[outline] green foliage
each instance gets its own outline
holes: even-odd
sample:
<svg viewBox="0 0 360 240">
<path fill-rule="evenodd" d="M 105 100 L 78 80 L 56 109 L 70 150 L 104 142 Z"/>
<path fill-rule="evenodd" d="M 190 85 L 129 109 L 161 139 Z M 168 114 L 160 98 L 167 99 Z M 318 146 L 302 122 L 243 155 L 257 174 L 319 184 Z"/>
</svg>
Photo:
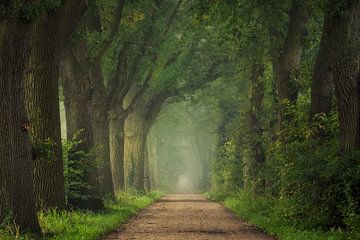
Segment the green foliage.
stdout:
<svg viewBox="0 0 360 240">
<path fill-rule="evenodd" d="M 56 151 L 56 143 L 51 139 L 47 139 L 41 142 L 36 142 L 32 141 L 32 155 L 34 160 L 37 161 L 44 161 L 51 162 L 53 159 L 54 155 Z"/>
<path fill-rule="evenodd" d="M 259 1 L 203 1 L 196 1 L 198 12 L 195 23 L 212 25 L 213 35 L 227 47 L 222 49 L 232 49 L 233 59 L 238 59 L 242 67 L 236 68 L 237 74 L 228 75 L 213 89 L 209 89 L 210 94 L 216 95 L 220 120 L 218 124 L 218 141 L 217 156 L 212 166 L 212 190 L 219 192 L 217 197 L 223 199 L 228 195 L 239 189 L 253 189 L 248 187 L 260 182 L 265 184 L 265 195 L 238 197 L 242 202 L 252 199 L 256 205 L 242 206 L 242 209 L 253 208 L 243 214 L 251 216 L 251 211 L 262 212 L 269 218 L 263 222 L 259 216 L 261 226 L 291 227 L 292 234 L 283 239 L 333 239 L 328 235 L 314 235 L 305 232 L 315 229 L 329 230 L 338 228 L 351 233 L 354 239 L 359 238 L 359 211 L 360 201 L 357 193 L 359 184 L 359 168 L 358 163 L 359 153 L 346 154 L 339 152 L 339 145 L 338 141 L 339 129 L 336 110 L 328 116 L 320 115 L 313 119 L 309 120 L 310 96 L 310 85 L 314 64 L 318 51 L 323 20 L 324 1 L 315 1 L 306 5 L 312 15 L 308 25 L 308 31 L 299 71 L 292 75 L 300 92 L 295 106 L 286 101 L 278 103 L 272 61 L 278 56 L 286 36 L 291 2 L 286 0 L 270 4 Z M 251 98 L 251 90 L 247 84 L 251 79 L 250 65 L 262 62 L 266 67 L 263 81 L 265 85 L 265 95 L 262 103 L 264 111 L 259 113 L 261 134 L 254 136 L 249 130 L 249 109 Z M 249 145 L 252 139 L 256 139 L 263 146 L 266 162 L 258 171 L 255 180 L 248 171 L 252 163 Z M 289 120 L 278 124 L 280 111 L 284 111 Z M 228 84 L 235 89 L 235 93 L 225 90 Z M 302 229 L 303 233 L 295 233 L 294 228 Z M 335 3 L 332 10 L 340 8 Z M 228 79 L 233 79 L 236 83 L 230 83 Z M 274 229 L 279 234 L 282 230 Z"/>
<path fill-rule="evenodd" d="M 279 215 L 293 225 L 306 228 L 320 228 L 329 229 L 333 227 L 344 227 L 355 230 L 360 223 L 358 218 L 359 210 L 356 206 L 360 204 L 360 199 L 357 192 L 360 181 L 359 168 L 356 159 L 360 158 L 357 152 L 347 155 L 339 153 L 337 137 L 338 133 L 338 123 L 336 115 L 325 116 L 321 115 L 317 116 L 309 126 L 306 120 L 307 116 L 304 111 L 293 108 L 287 108 L 294 117 L 279 134 L 279 140 L 272 145 L 269 149 L 270 154 L 268 164 L 271 170 L 267 177 L 273 181 L 277 189 L 280 206 L 277 210 Z"/>
<path fill-rule="evenodd" d="M 151 192 L 145 195 L 140 195 L 133 192 L 118 192 L 116 201 L 108 204 L 103 212 L 94 213 L 92 212 L 84 212 L 76 211 L 72 212 L 68 211 L 59 212 L 53 211 L 39 213 L 40 224 L 43 230 L 44 236 L 42 239 L 55 240 L 85 240 L 98 239 L 118 227 L 142 208 L 147 206 L 161 197 L 161 193 L 157 192 Z M 30 236 L 16 236 L 16 231 L 12 228 L 0 228 L 0 240 L 8 240 L 12 239 L 23 240 L 31 240 L 38 239 Z"/>
<path fill-rule="evenodd" d="M 33 2 L 23 1 L 16 1 L 15 6 L 15 8 L 18 8 L 21 12 L 23 17 L 27 20 L 33 20 L 35 17 L 48 11 L 56 11 L 61 5 L 61 0 L 44 0 L 44 1 L 32 3 Z"/>
<path fill-rule="evenodd" d="M 318 115 L 309 124 L 307 111 L 309 104 L 305 96 L 298 99 L 298 104 L 294 106 L 288 104 L 285 110 L 287 115 L 292 116 L 291 120 L 284 123 L 283 130 L 277 132 L 276 141 L 265 140 L 271 144 L 266 146 L 266 163 L 263 173 L 259 175 L 266 183 L 266 194 L 262 196 L 248 195 L 250 193 L 242 193 L 234 199 L 227 200 L 226 203 L 241 214 L 241 216 L 249 219 L 265 229 L 282 237 L 281 239 L 329 239 L 342 239 L 346 237 L 339 238 L 327 234 L 323 235 L 320 230 L 329 231 L 339 229 L 350 234 L 349 240 L 359 238 L 359 208 L 360 200 L 359 196 L 360 170 L 358 163 L 359 153 L 344 154 L 339 152 L 338 133 L 339 129 L 338 124 L 337 114 L 326 115 Z M 236 168 L 236 164 L 229 162 L 230 166 L 218 165 L 226 158 L 227 142 L 217 151 L 223 158 L 216 161 L 217 167 L 213 168 L 218 176 L 228 180 L 226 169 Z M 242 186 L 233 180 L 229 184 L 224 181 L 215 190 L 224 192 L 215 194 L 216 198 L 224 199 L 230 193 Z M 246 149 L 240 148 L 241 154 L 237 156 L 246 163 Z M 241 176 L 242 169 L 233 175 Z M 316 233 L 312 233 L 312 229 L 319 229 Z M 241 204 L 237 207 L 230 204 Z M 299 229 L 304 232 L 298 232 L 294 229 Z M 339 237 L 347 235 L 339 233 Z M 219 140 L 225 136 L 219 135 Z M 257 211 L 260 215 L 252 213 Z M 222 129 L 221 133 L 227 132 Z M 253 203 L 249 204 L 250 198 Z M 246 138 L 246 134 L 241 136 Z"/>
<path fill-rule="evenodd" d="M 224 201 L 225 206 L 227 207 L 238 215 L 251 223 L 256 225 L 265 230 L 269 234 L 273 235 L 279 238 L 279 240 L 335 240 L 356 239 L 349 237 L 339 229 L 333 229 L 327 232 L 317 229 L 306 229 L 295 227 L 284 219 L 276 210 L 281 206 L 276 198 L 267 195 L 259 197 L 245 191 L 240 191 L 242 192 L 227 197 Z M 214 197 L 214 194 L 210 195 Z"/>
<path fill-rule="evenodd" d="M 94 172 L 98 165 L 99 165 L 96 159 L 96 156 L 94 152 L 86 152 L 83 150 L 79 150 L 79 146 L 84 141 L 79 139 L 81 131 L 76 134 L 72 140 L 64 140 L 62 148 L 63 148 L 64 173 L 65 185 L 65 194 L 67 199 L 74 199 L 85 200 L 94 197 L 94 193 L 93 189 L 96 187 L 89 184 L 89 173 Z"/>
</svg>

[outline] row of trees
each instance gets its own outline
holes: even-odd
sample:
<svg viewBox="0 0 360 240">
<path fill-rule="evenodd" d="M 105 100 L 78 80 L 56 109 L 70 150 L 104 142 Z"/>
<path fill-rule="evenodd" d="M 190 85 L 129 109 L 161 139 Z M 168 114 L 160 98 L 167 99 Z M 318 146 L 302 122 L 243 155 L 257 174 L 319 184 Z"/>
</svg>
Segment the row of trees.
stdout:
<svg viewBox="0 0 360 240">
<path fill-rule="evenodd" d="M 180 0 L 128 1 L 122 0 L 92 1 L 1 1 L 0 69 L 1 123 L 0 154 L 0 220 L 9 219 L 25 231 L 40 232 L 36 212 L 40 210 L 73 208 L 102 209 L 104 196 L 113 198 L 116 192 L 132 186 L 143 192 L 146 186 L 151 187 L 151 183 L 145 181 L 145 155 L 146 138 L 162 107 L 169 98 L 182 98 L 220 77 L 222 64 L 227 57 L 218 51 L 217 41 L 206 37 L 205 25 L 194 18 L 196 10 L 193 2 Z M 66 114 L 67 138 L 71 142 L 62 147 L 60 122 L 59 99 L 63 100 Z"/>
<path fill-rule="evenodd" d="M 0 175 L 0 219 L 11 219 L 23 230 L 40 231 L 36 211 L 55 208 L 60 210 L 68 207 L 98 209 L 102 208 L 104 195 L 112 199 L 117 191 L 132 186 L 142 192 L 152 187 L 155 170 L 146 165 L 153 154 L 147 143 L 147 137 L 159 114 L 169 98 L 179 101 L 190 98 L 197 90 L 202 89 L 194 98 L 210 105 L 217 102 L 219 109 L 218 154 L 212 166 L 212 189 L 226 192 L 244 188 L 256 195 L 265 195 L 278 200 L 282 205 L 282 216 L 290 220 L 322 227 L 347 226 L 356 228 L 359 217 L 359 196 L 358 151 L 360 147 L 359 106 L 359 81 L 360 1 L 306 1 L 294 0 L 268 1 L 193 1 L 177 0 L 127 1 L 123 0 L 89 1 L 0 1 L 0 96 L 1 100 Z M 61 144 L 59 98 L 63 100 L 66 114 L 67 138 L 71 143 Z M 205 156 L 206 140 L 191 143 L 200 156 Z M 150 134 L 151 145 L 168 136 L 157 128 L 158 134 Z M 166 151 L 159 151 L 158 156 L 167 155 Z"/>
<path fill-rule="evenodd" d="M 241 66 L 237 81 L 223 83 L 230 85 L 223 88 L 227 94 L 218 94 L 213 90 L 209 90 L 217 96 L 221 116 L 218 128 L 218 155 L 213 164 L 213 190 L 227 192 L 245 188 L 256 196 L 266 196 L 277 201 L 281 205 L 279 209 L 281 216 L 301 226 L 329 228 L 347 226 L 351 230 L 358 231 L 359 217 L 359 197 L 357 193 L 359 184 L 359 108 L 358 104 L 359 98 L 359 21 L 360 1 L 300 1 L 296 0 L 271 2 L 237 0 L 221 2 L 217 1 L 199 1 L 199 18 L 219 28 L 225 42 L 235 48 Z"/>
</svg>

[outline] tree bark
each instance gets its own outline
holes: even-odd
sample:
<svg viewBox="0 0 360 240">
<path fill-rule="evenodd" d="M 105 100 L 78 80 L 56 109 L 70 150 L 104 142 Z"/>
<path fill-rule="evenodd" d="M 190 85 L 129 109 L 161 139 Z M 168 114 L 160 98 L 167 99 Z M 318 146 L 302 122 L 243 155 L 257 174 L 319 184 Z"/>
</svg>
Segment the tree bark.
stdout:
<svg viewBox="0 0 360 240">
<path fill-rule="evenodd" d="M 316 60 L 313 74 L 312 78 L 311 95 L 310 120 L 312 122 L 317 114 L 323 114 L 328 115 L 330 112 L 332 107 L 333 87 L 333 74 L 331 69 L 329 51 L 329 41 L 332 37 L 328 35 L 330 26 L 328 21 L 324 21 L 324 24 L 319 51 Z"/>
<path fill-rule="evenodd" d="M 92 122 L 93 129 L 94 143 L 98 150 L 99 155 L 101 162 L 101 166 L 99 166 L 99 170 L 98 174 L 100 182 L 100 186 L 104 194 L 114 197 L 114 190 L 111 171 L 109 138 L 110 140 L 109 131 L 109 122 L 108 115 L 109 105 L 107 92 L 104 83 L 100 62 L 95 60 L 91 67 L 91 80 L 94 85 L 94 93 L 93 116 L 93 124 Z"/>
<path fill-rule="evenodd" d="M 114 187 L 115 192 L 120 191 L 124 189 L 124 140 L 125 134 L 124 130 L 125 120 L 125 113 L 123 108 L 119 105 L 118 109 L 112 109 L 110 112 L 109 122 L 110 142 L 110 158 L 111 162 L 112 176 Z"/>
<path fill-rule="evenodd" d="M 329 43 L 329 52 L 333 74 L 337 99 L 340 128 L 340 147 L 344 152 L 360 149 L 360 71 L 359 67 L 360 53 L 360 0 L 354 1 L 347 1 L 341 6 L 340 13 L 328 13 L 325 20 L 329 26 L 328 32 L 328 36 L 331 37 Z"/>
<path fill-rule="evenodd" d="M 11 214 L 11 218 L 21 231 L 31 231 L 35 233 L 40 233 L 40 229 L 37 217 L 32 182 L 32 165 L 31 152 L 28 131 L 28 121 L 25 110 L 24 91 L 24 81 L 25 65 L 28 55 L 29 25 L 22 19 L 18 16 L 8 16 L 0 20 L 0 79 L 0 126 L 0 194 L 0 215 L 5 214 L 4 207 Z M 5 15 L 12 11 L 5 3 L 6 10 Z"/>
<path fill-rule="evenodd" d="M 91 117 L 92 113 L 92 102 L 93 88 L 89 78 L 87 70 L 84 65 L 83 56 L 76 56 L 73 50 L 68 50 L 61 63 L 61 73 L 64 96 L 64 102 L 66 114 L 67 137 L 69 140 L 73 139 L 75 135 L 81 131 L 79 137 L 82 141 L 81 145 L 85 151 L 89 151 L 93 148 L 92 119 Z"/>
<path fill-rule="evenodd" d="M 27 74 L 25 84 L 26 109 L 31 122 L 31 136 L 32 142 L 35 146 L 34 175 L 34 184 L 38 207 L 43 209 L 52 208 L 56 208 L 61 209 L 65 207 L 65 201 L 61 136 L 58 86 L 60 55 L 66 44 L 69 40 L 86 8 L 86 0 L 76 1 L 64 0 L 57 11 L 41 13 L 33 25 L 31 43 L 31 53 L 27 68 Z"/>
<path fill-rule="evenodd" d="M 152 171 L 149 157 L 148 156 L 148 150 L 147 146 L 145 146 L 144 153 L 144 181 L 145 189 L 148 193 L 149 192 L 152 190 L 152 184 L 151 171 Z"/>
<path fill-rule="evenodd" d="M 264 68 L 265 68 L 263 64 L 253 64 L 252 69 L 251 81 L 252 87 L 251 100 L 249 115 L 250 139 L 250 154 L 249 175 L 251 179 L 252 189 L 255 193 L 259 193 L 263 192 L 265 186 L 264 181 L 260 176 L 260 172 L 265 162 L 265 157 L 264 150 L 262 145 L 262 141 L 263 129 L 261 122 L 261 118 L 263 111 L 263 103 L 265 87 L 262 79 L 264 72 Z"/>
<path fill-rule="evenodd" d="M 133 184 L 138 190 L 145 191 L 145 154 L 146 140 L 149 132 L 167 99 L 172 95 L 165 90 L 158 93 L 154 93 L 149 89 L 143 96 L 139 102 L 135 111 L 134 111 L 125 119 L 125 167 L 125 176 L 128 182 L 127 183 Z"/>
<path fill-rule="evenodd" d="M 290 105 L 296 102 L 299 88 L 296 82 L 296 79 L 299 73 L 300 62 L 304 46 L 306 34 L 306 25 L 308 19 L 304 4 L 301 0 L 292 0 L 292 6 L 289 13 L 289 22 L 287 35 L 282 48 L 279 51 L 278 58 L 274 60 L 274 70 L 277 94 L 280 102 L 280 114 L 279 118 L 280 129 L 283 121 L 291 119 L 289 115 L 284 112 L 285 108 L 284 102 L 288 101 Z"/>
<path fill-rule="evenodd" d="M 137 109 L 131 114 L 126 118 L 125 125 L 125 136 L 124 157 L 126 165 L 125 171 L 126 185 L 129 186 L 133 186 L 137 189 L 141 191 L 145 191 L 144 178 L 144 151 L 146 144 L 146 120 L 143 112 L 141 109 Z"/>
<path fill-rule="evenodd" d="M 57 208 L 61 209 L 65 208 L 65 199 L 63 169 L 61 138 L 60 118 L 58 84 L 59 72 L 58 41 L 55 37 L 56 33 L 54 27 L 48 28 L 42 25 L 47 23 L 37 23 L 34 27 L 31 46 L 32 50 L 27 72 L 28 72 L 25 84 L 26 110 L 31 122 L 31 139 L 35 149 L 34 170 L 34 185 L 38 208 L 42 209 Z"/>
</svg>

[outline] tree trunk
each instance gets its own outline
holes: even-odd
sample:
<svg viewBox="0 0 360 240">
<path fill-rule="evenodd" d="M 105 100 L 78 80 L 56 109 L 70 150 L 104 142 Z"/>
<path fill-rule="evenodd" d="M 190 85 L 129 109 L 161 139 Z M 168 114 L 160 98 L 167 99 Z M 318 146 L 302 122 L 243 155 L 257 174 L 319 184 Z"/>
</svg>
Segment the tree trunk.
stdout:
<svg viewBox="0 0 360 240">
<path fill-rule="evenodd" d="M 144 153 L 144 183 L 146 191 L 149 192 L 152 190 L 151 171 L 152 171 L 149 157 L 148 156 L 148 150 L 147 146 L 145 146 Z"/>
<path fill-rule="evenodd" d="M 74 191 L 81 195 L 81 197 L 74 196 L 74 194 L 68 195 L 68 202 L 72 207 L 96 210 L 104 208 L 101 198 L 97 180 L 98 176 L 94 162 L 96 157 L 91 157 L 85 161 L 77 156 L 76 152 L 81 151 L 85 153 L 90 153 L 94 150 L 92 120 L 92 108 L 93 88 L 89 76 L 87 67 L 85 46 L 80 43 L 79 46 L 74 47 L 66 52 L 61 65 L 61 73 L 63 82 L 64 98 L 64 102 L 66 114 L 67 132 L 67 138 L 70 140 L 82 141 L 70 152 L 69 157 L 72 161 L 69 166 L 80 171 L 85 171 L 82 181 L 88 186 L 80 189 L 78 187 L 67 189 L 70 193 Z M 70 175 L 68 180 L 71 181 Z"/>
<path fill-rule="evenodd" d="M 111 162 L 112 176 L 114 187 L 115 192 L 119 191 L 124 190 L 124 139 L 125 113 L 123 109 L 119 105 L 119 109 L 113 109 L 110 112 L 109 122 L 110 142 L 110 158 Z"/>
<path fill-rule="evenodd" d="M 73 139 L 75 135 L 79 134 L 78 138 L 82 140 L 82 147 L 87 153 L 93 148 L 92 120 L 91 116 L 92 114 L 92 85 L 90 81 L 86 67 L 83 66 L 84 62 L 79 59 L 83 57 L 76 56 L 72 50 L 68 50 L 61 64 L 61 72 L 64 97 L 64 103 L 66 114 L 67 137 L 69 140 Z"/>
<path fill-rule="evenodd" d="M 296 78 L 298 77 L 301 57 L 303 51 L 306 34 L 306 26 L 308 17 L 301 0 L 293 0 L 291 9 L 289 15 L 290 20 L 289 21 L 287 36 L 284 43 L 274 67 L 276 86 L 279 101 L 281 106 L 280 111 L 280 118 L 279 120 L 280 128 L 283 121 L 291 119 L 289 115 L 284 112 L 286 105 L 284 102 L 288 101 L 289 104 L 293 104 L 296 102 L 299 88 L 296 82 Z"/>
<path fill-rule="evenodd" d="M 109 125 L 108 116 L 109 106 L 107 93 L 104 84 L 100 62 L 95 60 L 91 67 L 91 80 L 94 84 L 94 93 L 93 116 L 93 129 L 94 143 L 98 150 L 99 156 L 101 163 L 98 174 L 100 182 L 100 186 L 104 194 L 114 197 L 114 189 L 112 179 L 110 158 L 109 133 Z"/>
<path fill-rule="evenodd" d="M 333 76 L 330 64 L 329 47 L 329 41 L 332 36 L 328 36 L 329 32 L 329 23 L 327 20 L 324 24 L 319 51 L 317 57 L 315 64 L 312 80 L 311 93 L 311 99 L 310 120 L 312 121 L 317 114 L 323 114 L 328 115 L 330 112 L 332 107 L 333 87 Z"/>
<path fill-rule="evenodd" d="M 146 140 L 151 127 L 155 121 L 167 99 L 172 95 L 165 91 L 155 94 L 149 89 L 140 99 L 136 110 L 127 117 L 125 123 L 125 156 L 124 154 L 125 162 L 125 175 L 127 180 L 131 183 L 133 183 L 138 190 L 145 191 L 145 154 Z M 135 167 L 129 167 L 133 165 Z"/>
<path fill-rule="evenodd" d="M 18 19 L 13 16 L 8 16 L 0 20 L 0 85 L 0 126 L 0 190 L 1 194 L 0 196 L 1 208 L 9 208 L 11 214 L 11 218 L 21 231 L 31 231 L 35 233 L 40 233 L 40 229 L 36 213 L 35 200 L 32 183 L 32 165 L 31 152 L 28 131 L 28 121 L 25 110 L 24 97 L 24 83 L 25 63 L 28 57 L 28 27 L 23 19 Z M 2 216 L 4 209 L 0 209 Z M 11 11 L 7 9 L 8 13 Z"/>
<path fill-rule="evenodd" d="M 360 72 L 359 68 L 360 50 L 360 0 L 355 1 L 346 1 L 341 7 L 341 11 L 332 15 L 329 13 L 326 17 L 326 21 L 329 27 L 328 31 L 329 41 L 329 52 L 333 74 L 337 98 L 340 127 L 340 146 L 343 151 L 360 150 Z"/>
<path fill-rule="evenodd" d="M 27 68 L 27 74 L 25 84 L 25 90 L 26 108 L 31 124 L 31 139 L 34 146 L 34 183 L 38 208 L 56 208 L 60 209 L 65 207 L 65 200 L 63 168 L 60 120 L 58 85 L 59 72 L 60 54 L 69 40 L 86 8 L 86 1 L 82 0 L 76 1 L 64 0 L 57 11 L 39 12 L 39 16 L 34 22 L 32 31 L 31 46 L 31 54 Z"/>
<path fill-rule="evenodd" d="M 59 46 L 54 27 L 48 28 L 41 23 L 36 23 L 33 32 L 31 47 L 32 49 L 30 60 L 28 64 L 27 77 L 25 84 L 26 108 L 31 124 L 30 134 L 34 150 L 34 185 L 38 208 L 43 209 L 54 208 L 63 209 L 65 205 L 63 166 L 61 136 L 58 85 L 59 71 Z"/>
<path fill-rule="evenodd" d="M 143 112 L 141 109 L 137 109 L 126 118 L 125 125 L 125 144 L 124 148 L 125 170 L 126 184 L 132 186 L 141 191 L 145 191 L 144 178 L 144 157 L 146 142 L 146 127 L 147 123 Z"/>
<path fill-rule="evenodd" d="M 261 179 L 260 173 L 262 169 L 265 162 L 265 156 L 263 148 L 262 143 L 263 128 L 261 122 L 261 118 L 263 111 L 263 103 L 265 87 L 262 79 L 264 72 L 264 64 L 253 64 L 252 68 L 252 72 L 251 81 L 252 85 L 251 102 L 249 114 L 250 140 L 250 162 L 249 167 L 252 189 L 255 193 L 259 193 L 263 192 L 265 184 L 263 179 Z"/>
</svg>

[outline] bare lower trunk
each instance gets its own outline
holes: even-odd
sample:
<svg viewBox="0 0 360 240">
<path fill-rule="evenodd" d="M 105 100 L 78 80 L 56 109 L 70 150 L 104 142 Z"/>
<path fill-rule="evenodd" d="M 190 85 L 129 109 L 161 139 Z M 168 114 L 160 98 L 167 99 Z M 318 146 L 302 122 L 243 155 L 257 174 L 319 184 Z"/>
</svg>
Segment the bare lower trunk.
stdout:
<svg viewBox="0 0 360 240">
<path fill-rule="evenodd" d="M 332 36 L 328 36 L 329 32 L 328 31 L 330 26 L 328 20 L 324 24 L 322 36 L 319 50 L 315 64 L 312 80 L 311 93 L 310 121 L 318 114 L 323 114 L 327 115 L 330 113 L 332 105 L 333 89 L 334 88 L 333 81 L 333 76 L 330 64 L 329 47 L 329 41 Z"/>
<path fill-rule="evenodd" d="M 326 18 L 327 24 L 329 24 L 328 36 L 330 37 L 329 46 L 329 55 L 330 55 L 337 98 L 340 126 L 340 146 L 343 151 L 360 150 L 360 71 L 359 67 L 360 51 L 360 1 L 356 1 L 350 1 L 343 3 L 341 15 L 329 13 Z"/>
<path fill-rule="evenodd" d="M 111 162 L 112 176 L 114 187 L 115 192 L 119 191 L 124 189 L 124 137 L 125 113 L 123 109 L 113 109 L 110 113 L 109 125 L 110 143 L 110 158 Z"/>
<path fill-rule="evenodd" d="M 65 207 L 65 201 L 62 154 L 60 121 L 59 100 L 58 88 L 59 68 L 58 45 L 53 37 L 56 33 L 45 31 L 42 24 L 36 24 L 33 31 L 31 56 L 28 65 L 28 73 L 25 84 L 26 94 L 26 108 L 31 124 L 31 138 L 34 150 L 34 185 L 38 208 L 42 209 L 55 208 L 61 209 Z"/>
<path fill-rule="evenodd" d="M 109 106 L 107 93 L 104 85 L 102 76 L 101 67 L 99 62 L 95 62 L 92 66 L 91 78 L 94 85 L 94 93 L 93 116 L 93 131 L 94 143 L 98 150 L 99 155 L 100 163 L 98 174 L 100 182 L 100 186 L 104 194 L 114 197 L 114 189 L 112 179 L 110 159 L 109 133 L 109 129 L 108 112 Z"/>
<path fill-rule="evenodd" d="M 127 118 L 125 122 L 125 145 L 124 150 L 125 166 L 125 172 L 126 184 L 132 186 L 141 191 L 145 191 L 144 178 L 144 157 L 146 142 L 146 121 L 142 111 L 141 110 L 137 110 L 130 114 Z"/>
<path fill-rule="evenodd" d="M 64 95 L 64 102 L 66 114 L 67 137 L 70 141 L 77 134 L 79 134 L 79 138 L 82 140 L 82 144 L 86 151 L 90 151 L 93 145 L 93 138 L 91 122 L 92 124 L 92 96 L 93 88 L 87 73 L 87 69 L 81 64 L 87 64 L 81 61 L 81 56 L 76 56 L 72 50 L 68 50 L 66 55 L 65 55 L 61 64 L 61 69 L 62 83 Z"/>
<path fill-rule="evenodd" d="M 31 152 L 28 131 L 28 121 L 25 110 L 24 99 L 24 71 L 27 58 L 28 27 L 22 19 L 17 19 L 12 16 L 5 20 L 1 18 L 0 23 L 0 49 L 1 53 L 0 58 L 0 122 L 0 195 L 0 222 L 7 211 L 11 215 L 11 219 L 20 229 L 20 231 L 31 231 L 36 233 L 40 233 L 40 229 L 36 213 L 35 200 L 32 183 L 32 165 Z"/>
</svg>

